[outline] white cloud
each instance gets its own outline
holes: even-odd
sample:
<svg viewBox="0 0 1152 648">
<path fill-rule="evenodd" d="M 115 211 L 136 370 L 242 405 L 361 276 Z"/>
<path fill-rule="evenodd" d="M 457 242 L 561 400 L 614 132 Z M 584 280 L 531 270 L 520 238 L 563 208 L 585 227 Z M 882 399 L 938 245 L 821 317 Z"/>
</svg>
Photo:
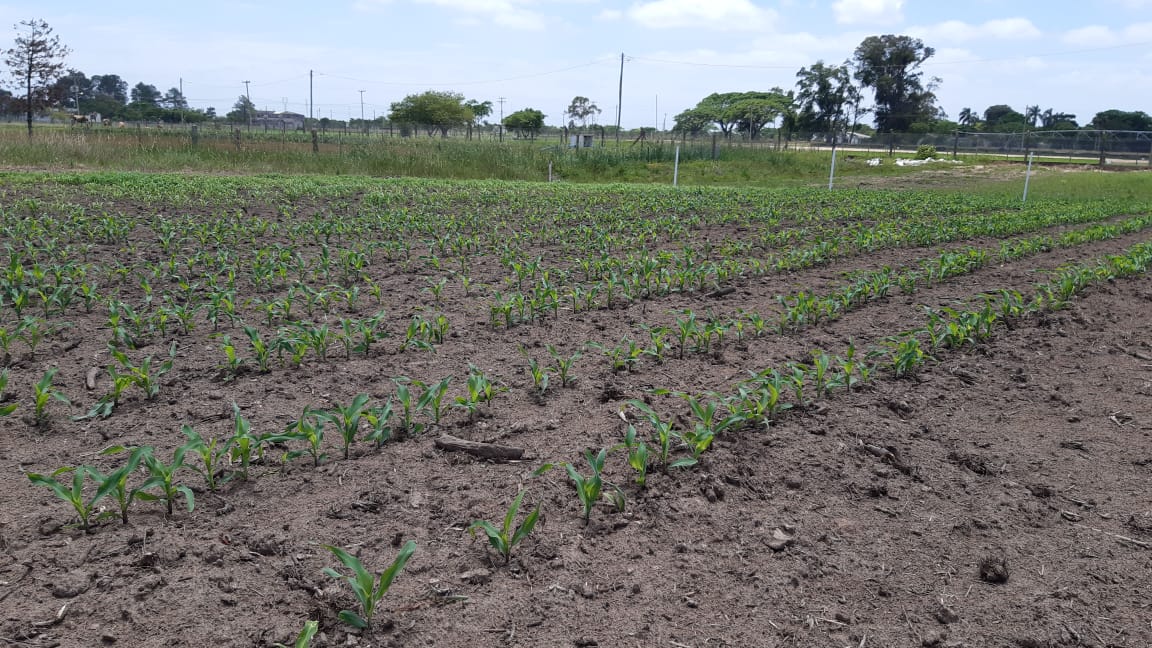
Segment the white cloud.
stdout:
<svg viewBox="0 0 1152 648">
<path fill-rule="evenodd" d="M 1041 32 L 1028 18 L 1008 18 L 988 21 L 980 24 L 971 24 L 956 20 L 951 20 L 931 25 L 909 27 L 902 31 L 931 42 L 961 43 L 976 40 L 990 40 L 1033 39 L 1041 36 Z"/>
<path fill-rule="evenodd" d="M 597 19 L 604 21 L 615 21 L 620 20 L 623 16 L 623 11 L 612 9 L 604 9 L 598 14 Z"/>
<path fill-rule="evenodd" d="M 1063 36 L 1062 40 L 1068 44 L 1087 47 L 1105 47 L 1152 41 L 1152 22 L 1132 23 L 1121 30 L 1115 30 L 1109 27 L 1100 25 L 1092 25 L 1068 31 Z"/>
<path fill-rule="evenodd" d="M 437 6 L 459 12 L 462 19 L 471 22 L 486 18 L 496 25 L 521 30 L 542 30 L 545 26 L 545 19 L 543 15 L 524 7 L 531 2 L 524 0 L 416 0 L 417 3 Z"/>
<path fill-rule="evenodd" d="M 631 19 L 642 26 L 654 29 L 683 28 L 703 28 L 722 31 L 763 30 L 775 23 L 777 16 L 776 11 L 758 6 L 749 0 L 712 0 L 706 3 L 695 0 L 654 0 L 633 5 L 627 13 Z"/>
<path fill-rule="evenodd" d="M 902 8 L 905 0 L 838 0 L 832 4 L 837 23 L 843 24 L 896 24 L 903 20 Z"/>
</svg>

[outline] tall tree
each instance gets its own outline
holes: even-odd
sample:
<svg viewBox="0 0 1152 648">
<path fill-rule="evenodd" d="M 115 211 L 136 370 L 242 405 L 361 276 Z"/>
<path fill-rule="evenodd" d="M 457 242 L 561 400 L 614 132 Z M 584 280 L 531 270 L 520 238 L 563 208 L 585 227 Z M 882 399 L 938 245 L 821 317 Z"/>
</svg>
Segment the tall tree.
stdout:
<svg viewBox="0 0 1152 648">
<path fill-rule="evenodd" d="M 1152 116 L 1142 111 L 1123 111 L 1115 109 L 1098 112 L 1088 126 L 1092 128 L 1102 130 L 1117 130 L 1152 131 Z"/>
<path fill-rule="evenodd" d="M 172 110 L 187 110 L 189 106 L 187 101 L 182 92 L 177 88 L 173 87 L 168 90 L 160 101 L 161 105 Z"/>
<path fill-rule="evenodd" d="M 17 89 L 25 93 L 23 98 L 29 138 L 33 133 L 33 115 L 35 110 L 48 102 L 50 88 L 62 74 L 64 67 L 63 59 L 70 53 L 69 49 L 60 43 L 58 36 L 53 36 L 51 27 L 43 20 L 23 21 L 13 28 L 20 34 L 15 38 L 14 47 L 5 51 L 5 63 L 11 70 L 18 83 Z"/>
<path fill-rule="evenodd" d="M 530 108 L 525 108 L 509 115 L 503 120 L 503 125 L 518 138 L 523 137 L 534 139 L 544 124 L 545 115 L 541 111 Z"/>
<path fill-rule="evenodd" d="M 930 122 L 936 116 L 934 89 L 939 79 L 931 79 L 925 84 L 920 66 L 935 53 L 934 49 L 925 45 L 921 40 L 901 35 L 868 36 L 855 50 L 856 78 L 864 86 L 874 90 L 875 122 L 878 130 L 882 132 L 905 132 L 914 122 Z"/>
<path fill-rule="evenodd" d="M 731 106 L 731 114 L 735 117 L 736 131 L 745 134 L 751 139 L 758 139 L 761 132 L 766 126 L 774 122 L 786 110 L 794 103 L 791 93 L 786 93 L 781 89 L 777 87 L 767 92 L 747 92 Z"/>
<path fill-rule="evenodd" d="M 479 126 L 482 120 L 492 114 L 493 110 L 493 105 L 491 101 L 487 101 L 480 102 L 476 100 L 468 100 L 463 104 L 472 112 L 474 125 Z"/>
<path fill-rule="evenodd" d="M 410 126 L 423 126 L 430 137 L 438 130 L 445 138 L 450 128 L 464 126 L 473 120 L 473 113 L 464 103 L 464 98 L 462 94 L 446 91 L 426 91 L 426 92 L 405 97 L 402 101 L 391 104 L 389 119 L 399 124 Z"/>
<path fill-rule="evenodd" d="M 672 132 L 678 134 L 684 134 L 694 136 L 705 134 L 711 130 L 713 121 L 710 115 L 703 113 L 695 108 L 691 108 L 683 111 L 674 117 L 674 125 Z"/>
<path fill-rule="evenodd" d="M 1048 108 L 1040 115 L 1041 127 L 1046 130 L 1073 130 L 1079 127 L 1076 121 L 1076 115 L 1062 112 L 1056 112 L 1053 108 Z"/>
<path fill-rule="evenodd" d="M 1024 129 L 1026 122 L 1026 116 L 1007 105 L 992 105 L 984 111 L 984 121 L 987 130 L 993 132 L 1018 132 Z"/>
<path fill-rule="evenodd" d="M 797 72 L 797 92 L 796 97 L 799 109 L 798 122 L 802 129 L 832 137 L 846 129 L 852 108 L 859 105 L 861 97 L 859 90 L 852 81 L 852 77 L 848 65 L 825 65 L 822 60 Z"/>
<path fill-rule="evenodd" d="M 158 89 L 154 85 L 146 84 L 141 82 L 132 88 L 130 94 L 131 102 L 135 104 L 145 104 L 153 106 L 159 105 L 162 95 Z"/>
<path fill-rule="evenodd" d="M 976 125 L 980 121 L 977 113 L 967 106 L 960 111 L 958 118 L 958 123 L 965 128 L 970 128 Z"/>
<path fill-rule="evenodd" d="M 227 120 L 234 123 L 249 123 L 252 118 L 255 114 L 255 106 L 246 95 L 240 95 L 233 108 L 226 116 Z"/>
<path fill-rule="evenodd" d="M 106 98 L 125 105 L 128 101 L 128 84 L 119 75 L 111 74 L 109 75 L 94 75 L 90 78 L 92 93 L 95 97 L 102 98 Z"/>
<path fill-rule="evenodd" d="M 1032 105 L 1030 106 L 1026 106 L 1025 115 L 1025 121 L 1027 125 L 1033 128 L 1037 127 L 1040 122 L 1041 116 L 1041 110 L 1039 105 Z"/>
<path fill-rule="evenodd" d="M 89 100 L 91 96 L 91 82 L 84 73 L 70 68 L 66 74 L 58 78 L 49 91 L 49 101 L 54 105 L 62 107 L 77 113 L 81 112 L 80 103 Z"/>
<path fill-rule="evenodd" d="M 588 97 L 576 96 L 572 100 L 565 113 L 569 118 L 569 125 L 573 128 L 578 120 L 581 127 L 587 127 L 590 118 L 594 124 L 597 116 L 603 111 L 592 101 Z"/>
</svg>

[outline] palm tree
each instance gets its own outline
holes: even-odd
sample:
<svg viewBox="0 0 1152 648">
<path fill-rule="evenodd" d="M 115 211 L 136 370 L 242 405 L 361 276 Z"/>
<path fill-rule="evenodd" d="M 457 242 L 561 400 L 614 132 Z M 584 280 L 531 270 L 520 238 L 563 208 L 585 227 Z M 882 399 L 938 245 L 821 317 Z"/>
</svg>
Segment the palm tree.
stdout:
<svg viewBox="0 0 1152 648">
<path fill-rule="evenodd" d="M 972 127 L 979 119 L 978 115 L 971 108 L 965 107 L 960 112 L 958 118 L 958 123 L 965 127 Z"/>
<path fill-rule="evenodd" d="M 1041 117 L 1040 107 L 1037 104 L 1032 106 L 1026 106 L 1025 119 L 1026 123 L 1033 128 L 1036 127 Z"/>
</svg>

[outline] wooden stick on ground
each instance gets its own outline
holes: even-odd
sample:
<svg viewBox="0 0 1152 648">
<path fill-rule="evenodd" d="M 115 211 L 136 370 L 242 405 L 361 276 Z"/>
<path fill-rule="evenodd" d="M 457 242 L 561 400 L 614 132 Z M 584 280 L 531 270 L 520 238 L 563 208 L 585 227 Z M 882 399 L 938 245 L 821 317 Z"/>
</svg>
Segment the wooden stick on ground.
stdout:
<svg viewBox="0 0 1152 648">
<path fill-rule="evenodd" d="M 458 438 L 450 435 L 443 435 L 435 440 L 435 446 L 441 450 L 450 451 L 461 451 L 479 457 L 489 459 L 500 459 L 509 460 L 520 459 L 524 453 L 524 448 L 476 442 Z"/>
</svg>

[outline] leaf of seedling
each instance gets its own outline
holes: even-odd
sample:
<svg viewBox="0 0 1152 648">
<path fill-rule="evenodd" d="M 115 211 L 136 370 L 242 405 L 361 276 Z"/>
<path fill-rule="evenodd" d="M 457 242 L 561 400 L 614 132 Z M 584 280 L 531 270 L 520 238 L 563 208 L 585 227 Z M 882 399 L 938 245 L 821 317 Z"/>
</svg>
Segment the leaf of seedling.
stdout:
<svg viewBox="0 0 1152 648">
<path fill-rule="evenodd" d="M 318 621 L 312 620 L 308 620 L 301 631 L 297 636 L 293 644 L 292 648 L 310 648 L 312 640 L 318 632 Z M 283 644 L 278 643 L 274 644 L 274 648 L 290 648 Z"/>
<path fill-rule="evenodd" d="M 94 467 L 86 467 L 93 480 L 97 482 L 99 486 L 96 496 L 96 501 L 108 495 L 113 495 L 117 502 L 122 523 L 128 524 L 128 509 L 135 497 L 135 493 L 128 489 L 127 482 L 129 478 L 136 470 L 146 454 L 151 452 L 152 448 L 145 446 L 133 449 L 127 462 L 109 474 L 104 475 Z"/>
<path fill-rule="evenodd" d="M 338 615 L 343 622 L 358 628 L 369 628 L 378 603 L 387 592 L 395 578 L 404 567 L 416 549 L 416 543 L 408 540 L 390 566 L 376 578 L 364 568 L 360 560 L 341 548 L 329 545 L 322 545 L 328 550 L 347 568 L 353 572 L 349 575 L 342 574 L 333 568 L 324 568 L 324 573 L 331 577 L 343 580 L 349 584 L 360 605 L 360 613 L 350 610 L 342 610 Z"/>
<path fill-rule="evenodd" d="M 478 529 L 482 530 L 487 537 L 489 543 L 503 558 L 505 563 L 509 562 L 512 550 L 526 537 L 531 533 L 537 522 L 540 512 L 540 505 L 535 507 L 518 527 L 513 527 L 517 515 L 520 508 L 525 491 L 521 490 L 511 504 L 503 521 L 503 527 L 499 529 L 489 522 L 484 520 L 474 521 L 469 530 L 474 538 Z"/>
<path fill-rule="evenodd" d="M 49 488 L 60 499 L 72 505 L 80 520 L 81 526 L 85 531 L 89 530 L 91 515 L 95 505 L 103 495 L 98 494 L 89 501 L 85 501 L 83 494 L 83 481 L 88 472 L 85 468 L 61 467 L 48 476 L 35 473 L 26 473 L 32 483 Z M 71 488 L 56 480 L 56 477 L 69 472 L 72 474 Z"/>
</svg>

